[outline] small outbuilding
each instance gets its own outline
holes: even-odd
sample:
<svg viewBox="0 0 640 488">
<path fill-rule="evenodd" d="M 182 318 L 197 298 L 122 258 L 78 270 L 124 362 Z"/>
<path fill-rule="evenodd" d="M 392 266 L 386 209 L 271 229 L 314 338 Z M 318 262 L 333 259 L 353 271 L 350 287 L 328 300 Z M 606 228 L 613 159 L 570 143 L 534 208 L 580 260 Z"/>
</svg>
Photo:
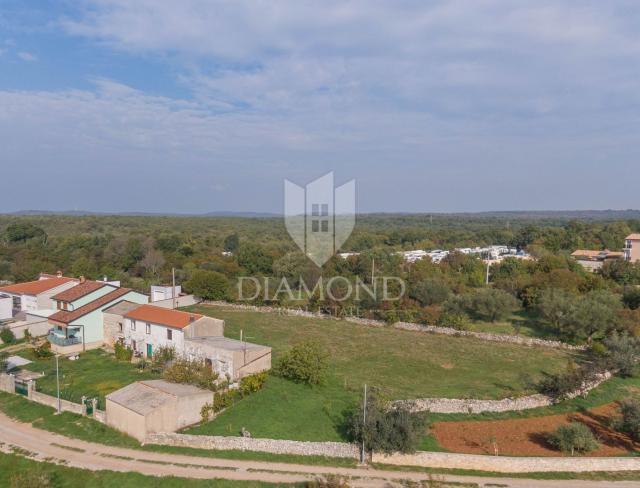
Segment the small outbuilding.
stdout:
<svg viewBox="0 0 640 488">
<path fill-rule="evenodd" d="M 143 442 L 148 434 L 160 432 L 173 432 L 201 421 L 201 410 L 204 405 L 213 401 L 213 392 L 188 385 L 172 383 L 162 380 L 147 380 L 133 383 L 108 395 L 106 399 L 106 424 Z"/>
</svg>

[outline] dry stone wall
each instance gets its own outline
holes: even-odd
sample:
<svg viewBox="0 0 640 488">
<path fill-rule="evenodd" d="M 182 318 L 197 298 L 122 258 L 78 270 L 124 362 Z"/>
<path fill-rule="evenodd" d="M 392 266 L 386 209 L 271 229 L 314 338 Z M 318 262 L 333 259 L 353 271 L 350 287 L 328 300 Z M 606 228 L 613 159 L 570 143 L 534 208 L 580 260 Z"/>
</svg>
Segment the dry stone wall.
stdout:
<svg viewBox="0 0 640 488">
<path fill-rule="evenodd" d="M 457 330 L 452 328 L 404 322 L 397 322 L 390 326 L 396 329 L 463 337 L 469 337 L 486 341 L 521 345 L 532 347 L 540 347 L 578 351 L 585 350 L 587 346 L 579 346 L 557 341 L 526 337 L 514 335 L 489 333 Z M 293 316 L 298 316 L 319 319 L 336 319 L 336 317 L 318 312 L 311 312 L 301 309 L 292 309 L 280 307 L 258 306 L 230 303 L 221 301 L 208 301 L 202 303 L 239 310 L 245 310 L 263 313 L 276 313 Z M 389 325 L 382 321 L 351 316 L 342 318 L 349 322 L 372 327 L 388 327 Z"/>
<path fill-rule="evenodd" d="M 494 413 L 525 410 L 550 406 L 557 402 L 554 398 L 539 394 L 516 398 L 508 398 L 500 400 L 451 399 L 441 398 L 427 398 L 411 400 L 404 400 L 393 402 L 392 406 L 406 408 L 413 412 L 425 412 L 449 414 L 474 414 L 488 412 Z M 586 383 L 578 390 L 570 394 L 567 398 L 573 398 L 585 395 L 590 391 L 612 377 L 612 373 L 607 372 L 600 375 L 594 380 Z"/>
<path fill-rule="evenodd" d="M 324 456 L 338 458 L 358 458 L 358 447 L 352 444 L 333 442 L 309 442 L 285 440 L 279 440 L 239 437 L 209 436 L 190 435 L 175 433 L 154 433 L 147 436 L 145 443 L 152 444 L 203 449 L 224 450 L 244 450 L 279 454 Z"/>
</svg>

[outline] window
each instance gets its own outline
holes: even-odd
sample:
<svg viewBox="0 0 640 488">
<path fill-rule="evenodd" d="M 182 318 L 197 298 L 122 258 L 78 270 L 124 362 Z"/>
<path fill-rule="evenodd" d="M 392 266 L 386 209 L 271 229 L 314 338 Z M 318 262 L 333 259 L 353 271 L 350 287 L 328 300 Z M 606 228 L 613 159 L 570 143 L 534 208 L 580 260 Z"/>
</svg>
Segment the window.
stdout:
<svg viewBox="0 0 640 488">
<path fill-rule="evenodd" d="M 325 217 L 328 216 L 328 204 L 322 204 L 321 207 L 321 216 Z"/>
<path fill-rule="evenodd" d="M 168 340 L 172 340 L 172 331 L 171 329 L 167 329 L 167 338 Z"/>
<path fill-rule="evenodd" d="M 151 325 L 148 323 L 146 323 L 146 334 L 150 334 L 151 332 Z"/>
<path fill-rule="evenodd" d="M 57 301 L 57 309 L 60 310 L 61 310 L 62 306 L 61 308 L 61 302 L 59 301 Z"/>
<path fill-rule="evenodd" d="M 319 230 L 319 221 L 317 220 L 312 220 L 312 232 L 318 232 Z"/>
<path fill-rule="evenodd" d="M 135 320 L 131 320 L 131 330 L 134 331 L 136 330 L 136 324 Z"/>
<path fill-rule="evenodd" d="M 118 323 L 119 331 L 120 332 L 122 333 L 123 331 L 123 326 L 122 322 L 120 322 Z"/>
<path fill-rule="evenodd" d="M 328 222 L 327 220 L 323 220 L 321 223 L 321 231 L 324 232 L 328 232 Z"/>
<path fill-rule="evenodd" d="M 133 351 L 137 351 L 137 345 L 135 340 L 132 340 L 132 349 Z"/>
<path fill-rule="evenodd" d="M 67 302 L 64 302 L 63 304 L 63 308 L 64 310 L 68 310 L 68 306 Z"/>
<path fill-rule="evenodd" d="M 312 204 L 312 216 L 319 216 L 320 214 L 320 208 L 319 204 Z"/>
</svg>

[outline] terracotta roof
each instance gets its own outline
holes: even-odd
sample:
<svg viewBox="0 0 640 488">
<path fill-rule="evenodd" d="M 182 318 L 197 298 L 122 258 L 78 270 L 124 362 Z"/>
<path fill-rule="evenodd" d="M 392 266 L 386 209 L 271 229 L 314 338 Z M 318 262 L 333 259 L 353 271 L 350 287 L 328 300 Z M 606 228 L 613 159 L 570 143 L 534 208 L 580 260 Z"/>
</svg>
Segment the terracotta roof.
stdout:
<svg viewBox="0 0 640 488">
<path fill-rule="evenodd" d="M 63 277 L 49 278 L 23 283 L 19 283 L 2 287 L 0 287 L 0 292 L 2 292 L 35 296 L 67 283 L 78 280 L 73 278 Z"/>
<path fill-rule="evenodd" d="M 617 252 L 606 250 L 577 250 L 572 253 L 571 256 L 576 257 L 580 257 L 596 259 L 602 259 L 613 258 L 624 257 L 624 252 Z"/>
<path fill-rule="evenodd" d="M 81 283 L 52 297 L 52 299 L 57 300 L 68 302 L 72 302 L 89 294 L 107 285 L 106 284 L 93 281 L 86 281 L 83 283 Z"/>
<path fill-rule="evenodd" d="M 592 250 L 576 250 L 570 255 L 575 256 L 596 257 L 600 255 L 604 251 Z"/>
<path fill-rule="evenodd" d="M 640 240 L 640 234 L 638 233 L 633 233 L 626 237 L 627 240 Z"/>
<path fill-rule="evenodd" d="M 59 311 L 49 317 L 49 320 L 61 324 L 67 324 L 102 307 L 132 291 L 130 288 L 118 288 L 113 291 L 73 311 Z"/>
<path fill-rule="evenodd" d="M 125 317 L 136 320 L 182 329 L 194 321 L 203 317 L 202 315 L 193 313 L 185 312 L 149 305 L 143 305 L 126 314 Z"/>
</svg>

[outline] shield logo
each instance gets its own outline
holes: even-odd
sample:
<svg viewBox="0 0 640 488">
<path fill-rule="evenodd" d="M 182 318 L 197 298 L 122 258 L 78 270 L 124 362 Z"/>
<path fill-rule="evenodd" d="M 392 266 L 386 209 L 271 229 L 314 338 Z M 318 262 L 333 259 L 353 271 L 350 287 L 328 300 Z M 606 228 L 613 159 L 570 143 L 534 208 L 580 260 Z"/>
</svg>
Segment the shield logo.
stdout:
<svg viewBox="0 0 640 488">
<path fill-rule="evenodd" d="M 350 181 L 334 189 L 334 176 L 331 172 L 302 187 L 288 180 L 284 180 L 284 212 L 286 229 L 298 246 L 319 268 L 336 253 L 352 232 L 355 224 L 355 180 Z"/>
</svg>

